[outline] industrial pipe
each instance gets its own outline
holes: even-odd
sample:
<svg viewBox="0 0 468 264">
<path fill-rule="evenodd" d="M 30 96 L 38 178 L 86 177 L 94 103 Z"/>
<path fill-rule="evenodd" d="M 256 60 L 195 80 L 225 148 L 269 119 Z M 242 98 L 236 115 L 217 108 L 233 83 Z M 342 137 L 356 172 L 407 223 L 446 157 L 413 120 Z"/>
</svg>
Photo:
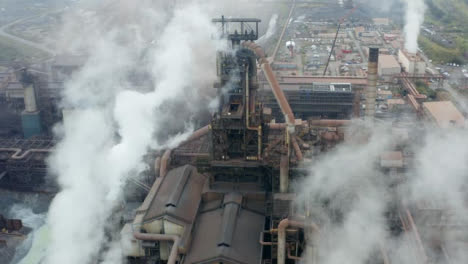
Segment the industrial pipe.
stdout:
<svg viewBox="0 0 468 264">
<path fill-rule="evenodd" d="M 327 131 L 320 133 L 320 137 L 325 140 L 330 141 L 338 141 L 340 140 L 340 136 L 335 132 L 330 131 Z"/>
<path fill-rule="evenodd" d="M 138 232 L 134 232 L 134 237 L 139 240 L 146 241 L 173 241 L 173 243 L 170 254 L 168 259 L 167 264 L 175 264 L 177 260 L 178 253 L 178 249 L 180 244 L 180 237 L 176 235 L 160 234 L 151 234 Z"/>
<path fill-rule="evenodd" d="M 161 161 L 161 157 L 158 156 L 155 160 L 154 164 L 154 168 L 155 176 L 154 174 L 155 178 L 154 176 L 155 179 L 159 177 L 160 175 Z"/>
<path fill-rule="evenodd" d="M 267 246 L 276 245 L 279 243 L 275 242 L 265 242 L 264 239 L 264 232 L 263 230 L 260 234 L 259 244 L 260 243 L 262 245 Z"/>
<path fill-rule="evenodd" d="M 280 161 L 280 193 L 287 193 L 289 186 L 289 159 L 287 155 L 283 155 L 282 153 Z"/>
<path fill-rule="evenodd" d="M 295 151 L 296 158 L 300 161 L 303 160 L 303 155 L 299 145 L 297 141 L 295 136 L 293 134 L 291 137 L 291 142 L 293 147 Z"/>
<path fill-rule="evenodd" d="M 198 139 L 207 134 L 208 134 L 211 129 L 211 125 L 207 125 L 193 132 L 192 135 L 181 143 L 180 142 L 179 147 L 184 145 L 194 140 Z"/>
<path fill-rule="evenodd" d="M 289 247 L 287 249 L 287 255 L 288 259 L 291 259 L 300 261 L 303 259 L 300 257 L 291 255 L 291 251 Z"/>
<path fill-rule="evenodd" d="M 161 159 L 160 171 L 159 176 L 163 178 L 165 177 L 168 171 L 169 162 L 172 151 L 171 149 L 167 149 L 163 155 Z"/>
<path fill-rule="evenodd" d="M 169 162 L 172 151 L 171 149 L 167 149 L 163 155 L 160 162 L 159 169 L 160 167 L 159 174 L 160 177 L 164 177 L 166 174 L 168 170 Z M 181 143 L 180 142 L 179 147 L 192 141 L 198 139 L 203 136 L 207 134 L 208 134 L 211 129 L 211 125 L 207 125 L 207 126 L 201 128 L 195 131 L 191 136 Z M 155 164 L 155 169 L 156 167 L 156 162 Z"/>
<path fill-rule="evenodd" d="M 142 227 L 145 212 L 148 210 L 157 192 L 160 187 L 163 180 L 167 173 L 167 169 L 168 161 L 172 150 L 166 150 L 161 160 L 160 177 L 156 178 L 156 179 L 147 196 L 140 207 L 136 212 L 136 215 L 132 224 L 138 228 Z M 135 239 L 146 241 L 173 241 L 173 244 L 168 261 L 168 264 L 175 264 L 179 250 L 180 241 L 180 237 L 176 235 L 160 234 L 155 234 L 143 233 L 139 230 L 132 233 Z"/>
<path fill-rule="evenodd" d="M 278 226 L 278 247 L 277 264 L 285 264 L 286 255 L 286 228 L 290 226 L 293 226 L 301 228 L 311 228 L 315 233 L 319 233 L 319 229 L 317 225 L 314 223 L 307 223 L 307 224 L 301 221 L 290 220 L 287 218 L 281 221 Z"/>
<path fill-rule="evenodd" d="M 311 126 L 326 127 L 333 127 L 346 126 L 350 124 L 351 124 L 351 120 L 339 120 L 327 119 L 324 119 L 320 120 L 310 120 L 309 123 Z"/>
<path fill-rule="evenodd" d="M 326 119 L 323 119 L 319 120 L 312 120 L 308 121 L 309 125 L 311 126 L 320 127 L 337 127 L 350 125 L 352 121 L 350 120 L 340 120 Z M 289 125 L 285 123 L 269 123 L 268 125 L 270 129 L 277 130 L 283 129 L 287 127 Z M 307 121 L 304 121 L 302 125 L 306 125 Z"/>
<path fill-rule="evenodd" d="M 279 84 L 274 75 L 270 65 L 268 61 L 265 56 L 265 54 L 263 50 L 260 46 L 253 42 L 244 42 L 243 45 L 248 48 L 255 52 L 258 58 L 258 62 L 265 75 L 266 78 L 272 89 L 273 93 L 284 116 L 287 124 L 294 125 L 295 118 L 291 108 L 282 90 L 279 85 Z"/>
</svg>

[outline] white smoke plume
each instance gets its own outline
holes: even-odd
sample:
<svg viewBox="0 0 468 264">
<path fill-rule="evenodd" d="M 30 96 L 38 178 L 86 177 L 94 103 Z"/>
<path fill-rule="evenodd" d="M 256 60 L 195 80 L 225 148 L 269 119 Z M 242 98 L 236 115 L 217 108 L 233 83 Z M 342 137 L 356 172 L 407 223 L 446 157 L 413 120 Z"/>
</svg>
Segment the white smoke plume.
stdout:
<svg viewBox="0 0 468 264">
<path fill-rule="evenodd" d="M 406 16 L 405 21 L 406 23 L 404 28 L 405 36 L 405 47 L 408 52 L 413 53 L 417 53 L 418 47 L 418 38 L 420 31 L 422 25 L 424 21 L 424 17 L 426 8 L 424 0 L 404 0 L 406 4 L 407 9 L 406 10 Z"/>
<path fill-rule="evenodd" d="M 275 33 L 277 29 L 278 14 L 274 14 L 270 19 L 266 33 L 260 37 L 259 38 L 256 42 L 260 45 L 264 45 L 266 41 L 268 41 Z"/>
<path fill-rule="evenodd" d="M 218 43 L 213 38 L 217 31 L 203 7 L 188 1 L 176 4 L 163 1 L 140 1 L 123 0 L 104 4 L 98 12 L 85 8 L 70 16 L 62 32 L 61 43 L 70 51 L 81 52 L 88 57 L 86 64 L 66 85 L 63 106 L 72 110 L 67 115 L 64 124 L 57 129 L 57 135 L 62 138 L 49 162 L 52 173 L 57 176 L 61 189 L 51 204 L 47 222 L 50 229 L 51 243 L 47 249 L 46 264 L 70 263 L 95 263 L 102 258 L 107 263 L 118 263 L 123 260 L 117 247 L 110 246 L 111 250 L 103 254 L 108 238 L 105 232 L 111 215 L 122 200 L 122 188 L 128 178 L 134 177 L 145 168 L 142 159 L 149 149 L 157 150 L 176 145 L 191 133 L 193 126 L 186 126 L 191 114 L 201 107 L 205 87 L 209 88 L 215 77 L 215 56 Z M 135 87 L 134 75 L 149 79 L 150 86 Z M 171 135 L 172 130 L 180 132 Z"/>
<path fill-rule="evenodd" d="M 385 224 L 384 213 L 388 199 L 386 194 L 384 177 L 375 170 L 374 163 L 385 148 L 389 146 L 390 137 L 383 127 L 379 127 L 370 137 L 368 144 L 356 143 L 344 144 L 311 164 L 309 176 L 300 185 L 300 193 L 298 197 L 300 203 L 305 202 L 306 211 L 304 215 L 308 215 L 319 225 L 321 232 L 315 243 L 318 247 L 319 254 L 317 263 L 332 264 L 345 263 L 366 263 L 370 256 L 378 249 L 378 245 L 385 239 Z M 361 124 L 352 129 L 360 129 Z"/>
<path fill-rule="evenodd" d="M 352 263 L 381 263 L 383 250 L 391 263 L 407 264 L 422 263 L 424 254 L 430 263 L 442 264 L 447 263 L 462 264 L 468 260 L 466 227 L 468 223 L 468 196 L 466 189 L 468 182 L 468 128 L 452 128 L 441 130 L 430 123 L 421 123 L 428 129 L 414 133 L 410 141 L 405 142 L 390 134 L 388 125 L 380 125 L 376 128 L 354 124 L 351 129 L 358 129 L 358 133 L 368 133 L 372 135 L 368 140 L 344 143 L 310 164 L 309 175 L 298 184 L 298 205 L 304 206 L 304 214 L 319 225 L 321 233 L 313 239 L 318 251 L 318 263 L 335 264 L 347 262 Z M 411 168 L 405 172 L 380 170 L 379 155 L 384 151 L 392 150 L 398 148 L 406 153 L 406 161 Z M 414 229 L 396 234 L 389 219 L 393 219 L 399 224 L 399 215 L 389 215 L 396 207 L 404 217 L 403 207 L 411 211 L 418 230 Z M 422 253 L 416 238 L 416 233 L 421 237 L 423 249 Z"/>
</svg>

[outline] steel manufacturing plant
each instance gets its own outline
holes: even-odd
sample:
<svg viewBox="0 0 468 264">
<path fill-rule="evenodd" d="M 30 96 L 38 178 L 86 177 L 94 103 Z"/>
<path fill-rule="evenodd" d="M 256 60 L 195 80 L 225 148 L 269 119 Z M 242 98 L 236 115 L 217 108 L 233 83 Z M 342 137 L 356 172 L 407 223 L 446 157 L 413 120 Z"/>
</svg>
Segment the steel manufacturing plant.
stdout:
<svg viewBox="0 0 468 264">
<path fill-rule="evenodd" d="M 435 45 L 456 45 L 467 40 L 466 24 L 452 44 L 448 44 L 451 34 L 432 18 L 444 9 L 435 0 L 389 1 L 388 7 L 376 6 L 373 1 L 355 0 L 301 1 L 297 0 L 215 1 L 129 1 L 63 1 L 26 1 L 14 4 L 0 3 L 5 18 L 0 22 L 0 263 L 23 264 L 95 263 L 162 264 L 285 264 L 302 263 L 325 264 L 460 264 L 468 262 L 468 99 L 465 64 L 467 53 L 451 59 L 441 58 Z"/>
</svg>

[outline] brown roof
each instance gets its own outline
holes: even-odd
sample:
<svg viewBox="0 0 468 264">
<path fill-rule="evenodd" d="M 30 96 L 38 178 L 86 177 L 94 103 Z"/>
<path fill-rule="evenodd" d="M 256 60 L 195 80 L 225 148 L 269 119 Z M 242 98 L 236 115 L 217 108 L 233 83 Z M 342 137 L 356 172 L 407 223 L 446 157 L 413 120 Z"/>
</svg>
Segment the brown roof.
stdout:
<svg viewBox="0 0 468 264">
<path fill-rule="evenodd" d="M 382 68 L 400 68 L 400 65 L 396 59 L 393 55 L 382 55 L 382 53 L 379 57 L 379 67 Z"/>
<path fill-rule="evenodd" d="M 438 102 L 427 102 L 423 103 L 423 107 L 432 118 L 438 125 L 439 127 L 444 128 L 448 127 L 453 125 L 463 127 L 465 124 L 465 119 L 464 117 L 451 101 L 440 101 Z"/>
<path fill-rule="evenodd" d="M 205 176 L 198 174 L 195 167 L 188 165 L 186 165 L 172 170 L 168 173 L 162 182 L 156 194 L 155 198 L 151 204 L 147 213 L 144 218 L 145 221 L 164 216 L 169 215 L 186 222 L 192 222 L 196 215 L 198 206 L 201 199 L 201 192 L 203 188 L 205 180 Z"/>
<path fill-rule="evenodd" d="M 196 168 L 190 165 L 186 165 L 169 171 L 162 181 L 143 219 L 145 223 L 153 220 L 162 218 L 184 227 L 184 232 L 181 237 L 181 247 L 187 248 L 189 243 L 190 235 L 201 201 L 201 195 L 206 178 L 204 175 L 198 173 Z"/>
<path fill-rule="evenodd" d="M 242 205 L 243 198 L 241 194 L 234 193 L 225 194 L 222 204 L 215 209 L 206 210 L 200 213 L 197 219 L 197 223 L 195 229 L 191 248 L 185 258 L 184 263 L 224 263 L 229 264 L 233 263 L 240 264 L 260 263 L 261 257 L 261 246 L 258 241 L 264 226 L 264 216 L 256 212 L 246 209 Z"/>
</svg>

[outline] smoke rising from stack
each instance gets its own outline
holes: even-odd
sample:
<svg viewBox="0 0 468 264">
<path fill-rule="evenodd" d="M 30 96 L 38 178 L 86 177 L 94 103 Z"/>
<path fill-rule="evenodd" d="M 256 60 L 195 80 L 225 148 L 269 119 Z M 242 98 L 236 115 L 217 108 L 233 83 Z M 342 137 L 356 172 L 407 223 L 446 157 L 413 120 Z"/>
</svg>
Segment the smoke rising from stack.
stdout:
<svg viewBox="0 0 468 264">
<path fill-rule="evenodd" d="M 165 1 L 135 1 L 126 0 L 111 3 L 99 12 L 79 10 L 76 14 L 70 14 L 62 32 L 62 43 L 73 43 L 67 46 L 68 51 L 81 52 L 88 57 L 86 64 L 66 85 L 63 102 L 64 107 L 71 110 L 64 123 L 55 130 L 61 139 L 49 161 L 51 172 L 56 175 L 61 188 L 50 207 L 47 223 L 50 229 L 51 243 L 47 251 L 46 264 L 69 263 L 94 263 L 99 259 L 106 263 L 118 263 L 122 261 L 118 241 L 110 241 L 106 233 L 113 213 L 122 201 L 122 189 L 129 177 L 135 177 L 146 168 L 142 160 L 149 149 L 158 150 L 175 146 L 189 136 L 194 127 L 187 123 L 206 98 L 203 87 L 210 88 L 215 78 L 215 56 L 218 43 L 212 39 L 216 31 L 204 9 L 187 0 L 182 5 L 169 4 Z M 139 87 L 132 78 L 136 73 L 143 73 L 150 81 L 150 85 Z M 185 107 L 177 109 L 183 101 Z"/>
<path fill-rule="evenodd" d="M 425 0 L 404 0 L 406 4 L 407 9 L 406 10 L 406 23 L 404 28 L 405 36 L 405 47 L 408 52 L 413 53 L 417 53 L 418 47 L 418 38 L 420 31 L 422 23 L 423 25 L 426 7 L 424 1 Z"/>
</svg>

